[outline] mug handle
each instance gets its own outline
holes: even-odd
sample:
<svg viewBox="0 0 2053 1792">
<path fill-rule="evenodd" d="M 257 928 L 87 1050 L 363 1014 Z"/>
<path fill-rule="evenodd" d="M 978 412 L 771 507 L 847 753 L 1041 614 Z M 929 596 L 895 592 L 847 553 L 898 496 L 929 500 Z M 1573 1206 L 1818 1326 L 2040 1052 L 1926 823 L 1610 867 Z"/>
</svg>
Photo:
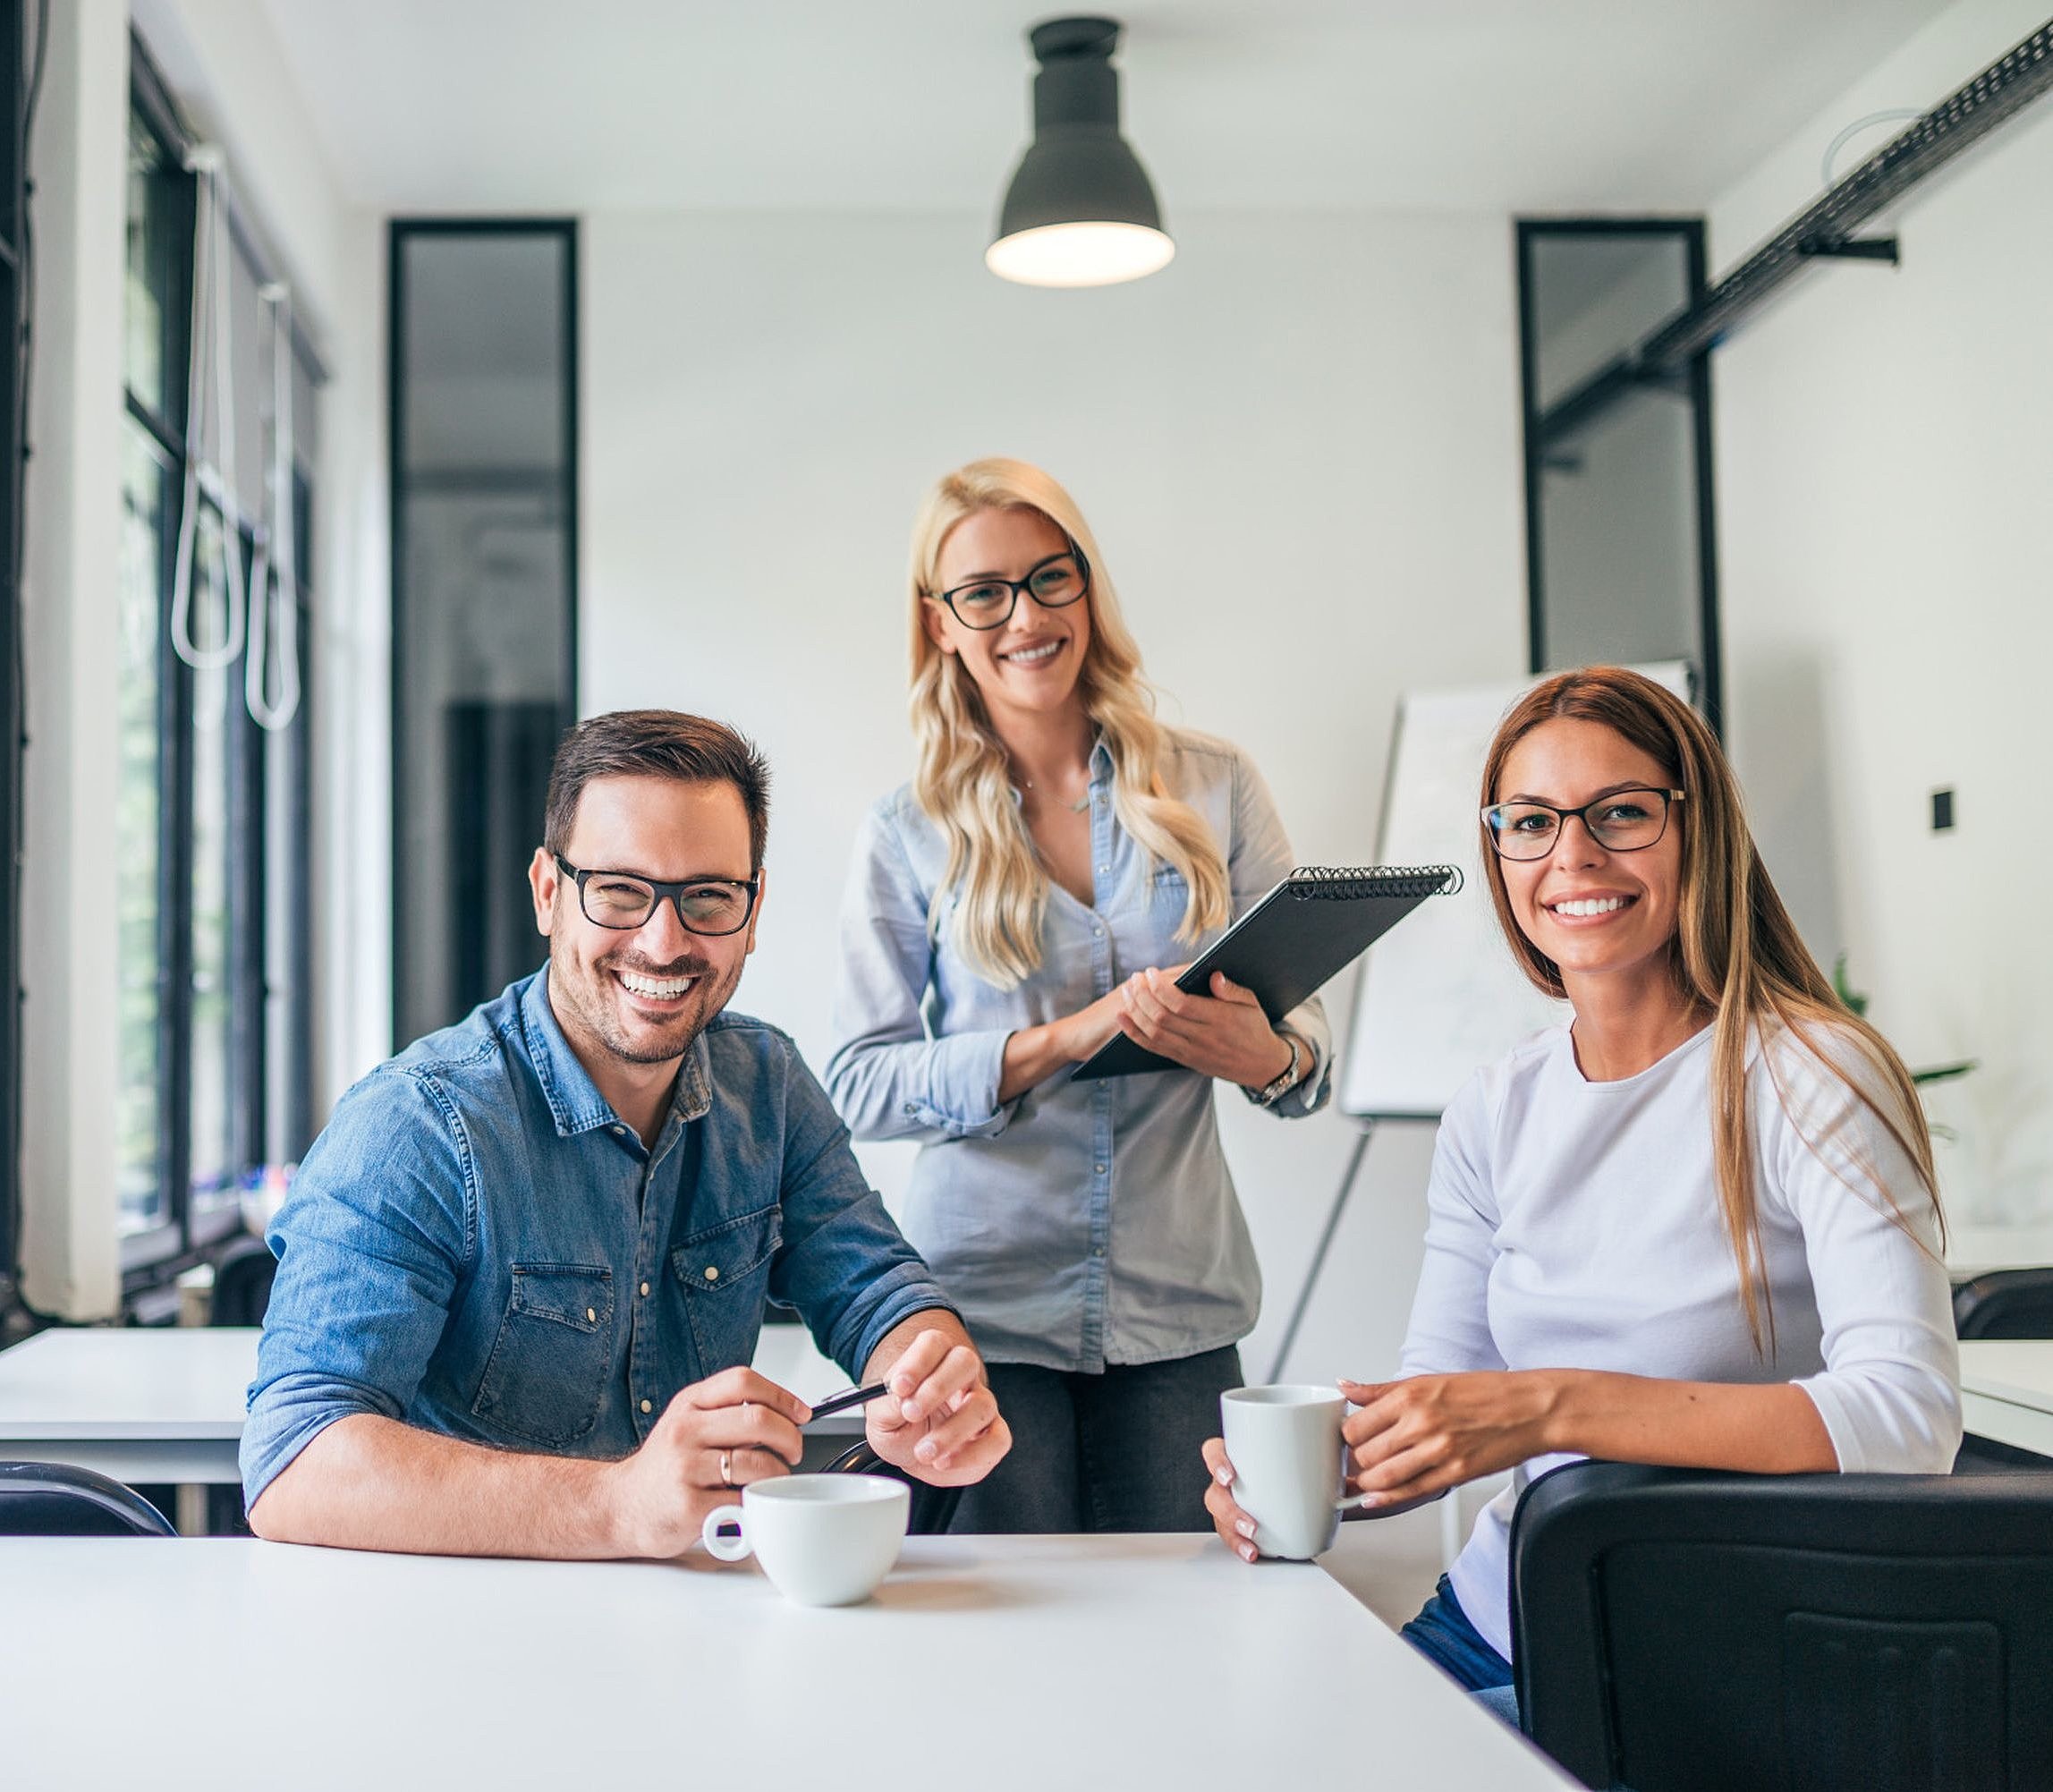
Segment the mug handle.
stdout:
<svg viewBox="0 0 2053 1792">
<path fill-rule="evenodd" d="M 717 1507 L 708 1514 L 702 1525 L 701 1540 L 708 1553 L 724 1562 L 738 1562 L 751 1554 L 751 1546 L 746 1535 L 743 1507 L 738 1504 L 727 1504 Z M 739 1534 L 731 1537 L 721 1535 L 722 1527 L 729 1524 L 736 1525 Z"/>
</svg>

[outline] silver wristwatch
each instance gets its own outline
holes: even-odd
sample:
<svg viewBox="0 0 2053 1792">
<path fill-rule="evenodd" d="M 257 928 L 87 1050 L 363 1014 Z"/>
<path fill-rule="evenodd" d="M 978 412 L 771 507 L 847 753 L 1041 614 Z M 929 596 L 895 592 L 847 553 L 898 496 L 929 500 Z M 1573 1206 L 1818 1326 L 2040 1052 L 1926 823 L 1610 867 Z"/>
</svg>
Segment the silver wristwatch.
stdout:
<svg viewBox="0 0 2053 1792">
<path fill-rule="evenodd" d="M 1269 1107 L 1297 1084 L 1302 1074 L 1302 1057 L 1299 1041 L 1294 1033 L 1278 1029 L 1277 1036 L 1288 1045 L 1291 1056 L 1286 1068 L 1268 1083 L 1259 1090 L 1243 1086 L 1243 1091 L 1251 1101 L 1260 1107 Z"/>
</svg>

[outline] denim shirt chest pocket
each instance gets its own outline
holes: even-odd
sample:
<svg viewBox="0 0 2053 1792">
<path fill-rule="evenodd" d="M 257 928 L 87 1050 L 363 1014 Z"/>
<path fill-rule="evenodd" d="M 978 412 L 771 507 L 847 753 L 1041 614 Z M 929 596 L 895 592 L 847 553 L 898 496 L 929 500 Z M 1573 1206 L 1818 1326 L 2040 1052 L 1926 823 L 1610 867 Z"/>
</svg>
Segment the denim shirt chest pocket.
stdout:
<svg viewBox="0 0 2053 1792">
<path fill-rule="evenodd" d="M 776 1203 L 691 1234 L 671 1252 L 672 1271 L 683 1289 L 700 1378 L 751 1361 L 766 1302 L 771 1264 L 781 1240 L 782 1207 Z"/>
<path fill-rule="evenodd" d="M 613 1355 L 614 1281 L 610 1269 L 597 1265 L 515 1262 L 511 1267 L 511 1292 L 472 1408 L 473 1415 L 512 1435 L 553 1448 L 575 1442 L 594 1429 Z"/>
</svg>

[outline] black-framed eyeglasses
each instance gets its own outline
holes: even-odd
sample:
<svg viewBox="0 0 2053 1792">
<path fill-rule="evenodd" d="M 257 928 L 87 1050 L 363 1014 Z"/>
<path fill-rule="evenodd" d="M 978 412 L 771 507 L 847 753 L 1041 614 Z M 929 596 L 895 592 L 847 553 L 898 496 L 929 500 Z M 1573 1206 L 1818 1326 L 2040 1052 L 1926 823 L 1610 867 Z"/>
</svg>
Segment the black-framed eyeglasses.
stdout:
<svg viewBox="0 0 2053 1792">
<path fill-rule="evenodd" d="M 628 872 L 577 868 L 558 854 L 551 854 L 560 871 L 576 884 L 581 912 L 594 924 L 615 930 L 635 930 L 647 923 L 660 900 L 673 901 L 683 926 L 694 934 L 717 937 L 740 932 L 750 919 L 759 887 L 759 880 L 698 878 L 674 882 L 657 881 Z"/>
<path fill-rule="evenodd" d="M 1073 547 L 1038 562 L 1020 582 L 992 576 L 942 591 L 937 597 L 966 627 L 980 631 L 1002 627 L 1011 619 L 1021 594 L 1030 595 L 1044 608 L 1061 608 L 1073 604 L 1088 592 L 1090 577 L 1088 560 Z"/>
<path fill-rule="evenodd" d="M 1655 845 L 1665 835 L 1671 804 L 1685 800 L 1684 790 L 1652 787 L 1630 787 L 1610 793 L 1579 808 L 1566 809 L 1536 802 L 1516 801 L 1488 806 L 1480 812 L 1497 854 L 1511 861 L 1528 861 L 1545 857 L 1553 850 L 1563 828 L 1570 818 L 1580 819 L 1591 837 L 1608 852 L 1632 852 Z"/>
</svg>

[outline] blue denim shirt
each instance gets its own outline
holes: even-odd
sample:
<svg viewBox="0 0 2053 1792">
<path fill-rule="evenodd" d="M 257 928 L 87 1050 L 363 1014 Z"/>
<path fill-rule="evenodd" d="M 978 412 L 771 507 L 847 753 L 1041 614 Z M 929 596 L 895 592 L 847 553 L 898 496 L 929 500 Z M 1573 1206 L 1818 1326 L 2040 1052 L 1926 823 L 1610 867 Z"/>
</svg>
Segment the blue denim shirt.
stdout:
<svg viewBox="0 0 2053 1792">
<path fill-rule="evenodd" d="M 1259 1315 L 1260 1273 L 1217 1135 L 1212 1080 L 1181 1069 L 1076 1083 L 1064 1071 L 1001 1107 L 997 1099 L 1006 1037 L 1084 1007 L 1138 969 L 1185 962 L 1214 940 L 1179 941 L 1188 886 L 1175 871 L 1155 863 L 1116 820 L 1110 754 L 1100 742 L 1090 758 L 1090 806 L 1094 894 L 1090 906 L 1056 885 L 1047 904 L 1041 970 L 1014 990 L 999 990 L 964 962 L 954 944 L 952 894 L 932 937 L 927 923 L 946 867 L 946 841 L 904 787 L 875 807 L 860 834 L 842 914 L 842 947 L 826 1085 L 857 1137 L 921 1142 L 901 1210 L 906 1232 L 955 1300 L 987 1359 L 1082 1372 L 1175 1359 L 1239 1341 Z M 1161 769 L 1166 788 L 1204 815 L 1225 853 L 1236 917 L 1292 869 L 1288 842 L 1260 772 L 1230 743 L 1175 729 Z M 1328 1091 L 1331 1040 L 1316 997 L 1283 1018 L 1311 1057 L 1303 1078 L 1272 1110 L 1300 1117 L 1323 1105 Z"/>
<path fill-rule="evenodd" d="M 752 1358 L 767 1295 L 796 1307 L 822 1349 L 854 1377 L 888 1329 L 924 1308 L 952 1307 L 867 1185 L 823 1091 L 785 1033 L 743 1015 L 717 1015 L 691 1048 L 654 1149 L 619 1120 L 569 1047 L 547 1001 L 545 969 L 374 1071 L 345 1095 L 308 1155 L 267 1237 L 278 1261 L 240 1456 L 246 1496 L 251 1502 L 324 1426 L 351 1414 L 371 1413 L 498 1448 L 610 1458 L 632 1452 L 680 1388 Z"/>
</svg>

